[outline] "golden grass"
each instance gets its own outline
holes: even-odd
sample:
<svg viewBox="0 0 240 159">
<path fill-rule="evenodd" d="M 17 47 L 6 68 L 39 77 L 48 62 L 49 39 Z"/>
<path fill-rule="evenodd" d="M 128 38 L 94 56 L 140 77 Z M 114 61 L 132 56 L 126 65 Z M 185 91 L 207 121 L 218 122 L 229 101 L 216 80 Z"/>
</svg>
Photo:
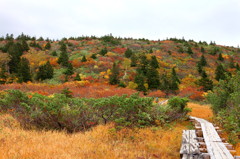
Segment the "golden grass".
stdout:
<svg viewBox="0 0 240 159">
<path fill-rule="evenodd" d="M 192 112 L 189 113 L 189 115 L 205 119 L 209 121 L 212 121 L 213 113 L 209 105 L 201 105 L 194 103 L 188 103 L 188 107 L 192 109 Z"/>
<path fill-rule="evenodd" d="M 114 131 L 112 124 L 104 125 L 100 125 L 84 133 L 77 133 L 70 135 L 63 132 L 51 131 L 37 131 L 33 130 L 29 131 L 21 129 L 17 121 L 16 121 L 9 115 L 0 115 L 0 126 L 0 158 L 3 159 L 126 159 L 124 158 L 133 159 L 153 159 L 157 158 L 166 159 L 174 159 L 179 158 L 179 152 L 181 141 L 182 130 L 185 129 L 188 122 L 177 123 L 174 127 L 166 129 L 154 128 L 155 127 L 139 129 L 123 129 L 120 131 Z"/>
</svg>

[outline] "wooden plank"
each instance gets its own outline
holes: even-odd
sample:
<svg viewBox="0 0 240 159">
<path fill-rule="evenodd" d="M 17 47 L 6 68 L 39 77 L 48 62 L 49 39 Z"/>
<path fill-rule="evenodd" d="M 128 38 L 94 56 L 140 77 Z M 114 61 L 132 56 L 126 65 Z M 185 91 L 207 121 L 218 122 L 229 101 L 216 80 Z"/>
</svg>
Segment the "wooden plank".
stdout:
<svg viewBox="0 0 240 159">
<path fill-rule="evenodd" d="M 200 123 L 202 130 L 203 135 L 206 145 L 208 152 L 211 158 L 212 159 L 233 159 L 233 157 L 222 141 L 216 130 L 213 125 L 213 124 L 203 119 L 194 117 L 191 117 L 191 119 L 195 119 L 196 121 Z"/>
</svg>

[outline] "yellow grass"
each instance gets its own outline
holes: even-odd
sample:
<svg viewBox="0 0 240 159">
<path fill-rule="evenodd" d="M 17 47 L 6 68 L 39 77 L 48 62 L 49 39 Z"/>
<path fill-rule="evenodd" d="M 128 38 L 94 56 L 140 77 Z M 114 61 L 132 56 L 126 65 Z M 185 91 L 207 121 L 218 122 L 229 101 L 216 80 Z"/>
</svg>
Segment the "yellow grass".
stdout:
<svg viewBox="0 0 240 159">
<path fill-rule="evenodd" d="M 142 159 L 146 158 L 151 159 L 159 158 L 166 159 L 174 159 L 179 158 L 179 152 L 181 141 L 182 130 L 186 128 L 187 122 L 178 123 L 173 127 L 166 130 L 158 128 L 130 129 L 124 129 L 118 132 L 116 132 L 111 124 L 103 126 L 102 124 L 84 133 L 78 133 L 70 135 L 63 132 L 49 131 L 38 131 L 32 130 L 30 131 L 22 130 L 17 122 L 9 115 L 0 115 L 0 138 L 0 158 L 3 159 L 126 159 L 124 158 L 133 159 Z"/>
</svg>

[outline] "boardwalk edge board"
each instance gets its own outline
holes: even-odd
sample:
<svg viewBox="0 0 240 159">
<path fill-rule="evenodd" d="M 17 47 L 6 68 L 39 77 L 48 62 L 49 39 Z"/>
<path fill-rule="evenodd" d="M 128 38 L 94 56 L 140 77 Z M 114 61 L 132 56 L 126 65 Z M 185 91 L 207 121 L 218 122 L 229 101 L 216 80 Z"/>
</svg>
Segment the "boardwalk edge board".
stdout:
<svg viewBox="0 0 240 159">
<path fill-rule="evenodd" d="M 238 156 L 233 156 L 236 152 L 231 144 L 227 143 L 225 139 L 220 137 L 219 135 L 221 135 L 222 131 L 216 126 L 206 120 L 199 118 L 190 116 L 190 121 L 194 123 L 195 125 L 195 130 L 183 130 L 182 137 L 182 144 L 180 150 L 180 158 L 185 159 L 240 159 L 240 157 Z"/>
</svg>

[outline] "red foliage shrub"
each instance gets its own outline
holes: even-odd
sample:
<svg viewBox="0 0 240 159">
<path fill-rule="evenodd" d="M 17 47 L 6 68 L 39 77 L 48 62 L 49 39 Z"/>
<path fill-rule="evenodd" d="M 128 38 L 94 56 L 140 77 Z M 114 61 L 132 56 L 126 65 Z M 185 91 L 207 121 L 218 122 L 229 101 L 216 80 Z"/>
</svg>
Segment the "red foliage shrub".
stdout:
<svg viewBox="0 0 240 159">
<path fill-rule="evenodd" d="M 187 97 L 193 100 L 203 100 L 204 98 L 203 93 L 204 95 L 204 91 L 201 90 L 201 87 L 187 87 L 185 88 L 181 90 L 180 89 L 179 96 L 183 97 Z"/>
<path fill-rule="evenodd" d="M 151 97 L 156 97 L 163 98 L 167 95 L 165 93 L 160 90 L 158 90 L 156 91 L 151 92 L 146 96 Z"/>
</svg>

